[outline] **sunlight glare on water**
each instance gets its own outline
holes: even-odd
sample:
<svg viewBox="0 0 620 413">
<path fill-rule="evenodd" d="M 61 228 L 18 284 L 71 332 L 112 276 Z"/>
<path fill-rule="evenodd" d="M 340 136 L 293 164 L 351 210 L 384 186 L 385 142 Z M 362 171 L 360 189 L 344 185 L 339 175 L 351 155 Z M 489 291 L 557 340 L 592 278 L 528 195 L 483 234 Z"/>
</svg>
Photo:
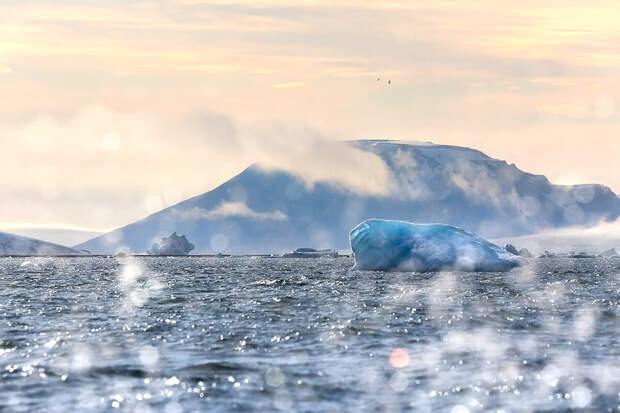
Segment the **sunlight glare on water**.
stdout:
<svg viewBox="0 0 620 413">
<path fill-rule="evenodd" d="M 125 411 L 129 412 L 244 411 L 343 411 L 498 412 L 571 410 L 617 411 L 620 401 L 620 358 L 618 352 L 620 277 L 620 260 L 584 259 L 535 260 L 508 273 L 386 273 L 353 271 L 351 259 L 320 259 L 119 257 L 115 258 L 85 257 L 81 258 L 5 258 L 0 260 L 0 311 L 4 319 L 0 325 L 0 388 L 1 411 Z"/>
</svg>

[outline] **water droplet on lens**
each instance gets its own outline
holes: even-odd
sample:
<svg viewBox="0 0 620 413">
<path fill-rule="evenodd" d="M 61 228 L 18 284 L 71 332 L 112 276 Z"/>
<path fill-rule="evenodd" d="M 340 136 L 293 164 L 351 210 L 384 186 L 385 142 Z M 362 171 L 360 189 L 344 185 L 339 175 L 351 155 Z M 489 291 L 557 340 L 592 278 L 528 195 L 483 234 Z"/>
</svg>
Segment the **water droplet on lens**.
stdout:
<svg viewBox="0 0 620 413">
<path fill-rule="evenodd" d="M 392 351 L 389 357 L 389 363 L 395 368 L 403 368 L 409 366 L 410 358 L 406 350 L 401 348 L 397 348 Z"/>
<path fill-rule="evenodd" d="M 278 368 L 270 368 L 265 374 L 265 379 L 267 384 L 272 387 L 278 387 L 284 383 L 285 379 L 285 377 L 282 371 Z"/>
</svg>

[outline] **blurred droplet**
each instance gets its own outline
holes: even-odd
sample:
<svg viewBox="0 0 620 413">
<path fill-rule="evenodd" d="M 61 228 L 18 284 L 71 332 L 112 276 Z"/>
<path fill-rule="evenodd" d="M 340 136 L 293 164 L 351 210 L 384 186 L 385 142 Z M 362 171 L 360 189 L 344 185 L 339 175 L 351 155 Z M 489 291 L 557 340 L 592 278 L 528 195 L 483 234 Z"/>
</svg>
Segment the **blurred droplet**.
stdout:
<svg viewBox="0 0 620 413">
<path fill-rule="evenodd" d="M 608 96 L 604 96 L 597 99 L 594 104 L 594 112 L 597 117 L 602 119 L 611 117 L 615 113 L 616 109 L 616 104 L 614 99 Z"/>
<path fill-rule="evenodd" d="M 293 400 L 291 396 L 286 392 L 282 391 L 282 388 L 280 392 L 279 390 L 274 397 L 273 404 L 276 409 L 283 411 L 288 412 L 292 411 L 293 405 Z"/>
<path fill-rule="evenodd" d="M 210 240 L 210 245 L 213 251 L 217 252 L 221 252 L 225 251 L 228 247 L 229 243 L 228 238 L 226 235 L 218 233 L 218 234 L 213 235 Z"/>
<path fill-rule="evenodd" d="M 408 388 L 409 384 L 409 379 L 407 375 L 399 371 L 397 371 L 391 378 L 389 382 L 390 387 L 396 392 L 402 392 Z"/>
<path fill-rule="evenodd" d="M 133 409 L 133 413 L 151 413 L 152 411 L 149 405 L 144 403 L 138 403 Z"/>
<path fill-rule="evenodd" d="M 120 273 L 118 279 L 122 287 L 126 287 L 130 285 L 135 283 L 138 278 L 142 275 L 142 267 L 137 262 L 132 260 L 123 265 Z"/>
<path fill-rule="evenodd" d="M 590 306 L 585 306 L 576 311 L 574 322 L 574 334 L 577 340 L 588 340 L 595 330 L 598 313 L 597 308 Z"/>
<path fill-rule="evenodd" d="M 170 401 L 172 402 L 167 403 L 164 409 L 164 413 L 181 413 L 184 411 L 179 403 L 175 401 Z"/>
<path fill-rule="evenodd" d="M 246 189 L 239 185 L 237 185 L 230 189 L 229 194 L 231 202 L 239 202 L 246 203 L 248 198 Z"/>
<path fill-rule="evenodd" d="M 173 187 L 165 189 L 163 197 L 166 205 L 169 206 L 173 205 L 183 200 L 183 194 L 182 192 L 179 188 Z"/>
<path fill-rule="evenodd" d="M 142 364 L 149 369 L 154 369 L 157 367 L 159 360 L 159 354 L 158 350 L 154 347 L 146 345 L 139 349 L 139 358 Z"/>
<path fill-rule="evenodd" d="M 92 364 L 92 358 L 90 350 L 86 345 L 81 344 L 74 347 L 72 356 L 71 365 L 71 370 L 78 372 L 82 372 L 86 371 L 90 369 Z"/>
<path fill-rule="evenodd" d="M 450 413 L 468 413 L 470 412 L 469 408 L 463 405 L 455 405 L 450 411 Z"/>
<path fill-rule="evenodd" d="M 571 398 L 574 404 L 577 408 L 583 408 L 590 404 L 592 397 L 591 391 L 587 387 L 581 386 L 576 386 L 571 392 Z"/>
<path fill-rule="evenodd" d="M 286 185 L 284 192 L 288 199 L 295 201 L 300 200 L 303 195 L 305 191 L 305 189 L 303 185 L 297 182 L 293 182 Z"/>
<path fill-rule="evenodd" d="M 389 363 L 395 368 L 403 368 L 408 366 L 410 361 L 410 357 L 406 350 L 399 348 L 395 348 L 391 353 L 389 357 Z"/>
<path fill-rule="evenodd" d="M 595 190 L 593 186 L 589 185 L 581 185 L 576 187 L 572 191 L 576 201 L 579 203 L 585 204 L 590 203 L 594 199 L 595 195 Z"/>
<path fill-rule="evenodd" d="M 100 145 L 104 150 L 109 151 L 115 151 L 119 149 L 121 144 L 121 136 L 115 133 L 107 133 L 101 137 Z"/>
<path fill-rule="evenodd" d="M 164 203 L 161 198 L 157 195 L 151 194 L 145 198 L 144 205 L 145 210 L 149 213 L 153 213 L 158 211 L 164 208 Z"/>
<path fill-rule="evenodd" d="M 564 209 L 563 215 L 567 222 L 575 224 L 582 222 L 584 216 L 584 212 L 579 206 L 575 204 L 571 204 Z"/>
<path fill-rule="evenodd" d="M 519 203 L 519 207 L 525 216 L 534 216 L 538 214 L 540 210 L 540 205 L 538 201 L 534 198 L 530 196 L 526 196 L 521 198 Z"/>
<path fill-rule="evenodd" d="M 272 368 L 267 370 L 265 374 L 265 380 L 268 385 L 272 387 L 277 387 L 281 386 L 284 382 L 285 381 L 285 377 L 282 371 L 278 368 Z"/>
</svg>

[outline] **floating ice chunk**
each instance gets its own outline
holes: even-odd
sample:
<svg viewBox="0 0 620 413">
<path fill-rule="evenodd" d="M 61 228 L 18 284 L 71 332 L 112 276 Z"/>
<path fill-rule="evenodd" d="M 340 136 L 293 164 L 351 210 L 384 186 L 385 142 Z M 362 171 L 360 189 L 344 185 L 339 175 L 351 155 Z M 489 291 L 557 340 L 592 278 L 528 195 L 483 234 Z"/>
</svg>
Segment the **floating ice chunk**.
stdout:
<svg viewBox="0 0 620 413">
<path fill-rule="evenodd" d="M 178 236 L 175 231 L 168 237 L 162 238 L 159 243 L 155 242 L 149 250 L 147 254 L 154 255 L 187 255 L 190 251 L 194 249 L 194 245 L 188 241 L 184 235 Z"/>
<path fill-rule="evenodd" d="M 326 249 L 317 250 L 313 248 L 297 248 L 296 250 L 290 253 L 283 254 L 283 258 L 314 258 L 329 257 L 333 258 L 338 257 L 338 250 Z"/>
<path fill-rule="evenodd" d="M 517 249 L 513 244 L 507 243 L 509 244 L 505 244 L 504 248 L 507 252 L 516 256 L 520 256 L 526 258 L 532 258 L 533 256 L 530 251 L 526 248 Z"/>
<path fill-rule="evenodd" d="M 506 244 L 504 247 L 505 250 L 510 253 L 514 255 L 519 255 L 519 252 L 517 248 L 512 244 Z"/>
<path fill-rule="evenodd" d="M 601 257 L 604 258 L 620 258 L 620 253 L 619 255 L 615 248 L 611 248 L 611 249 L 605 251 L 600 254 Z"/>
<path fill-rule="evenodd" d="M 507 271 L 519 265 L 519 258 L 507 252 L 502 248 L 462 229 L 444 224 L 417 224 L 401 221 L 372 219 L 362 222 L 350 232 L 350 241 L 355 259 L 355 269 L 365 270 L 406 271 L 426 272 L 444 270 L 477 271 Z"/>
</svg>

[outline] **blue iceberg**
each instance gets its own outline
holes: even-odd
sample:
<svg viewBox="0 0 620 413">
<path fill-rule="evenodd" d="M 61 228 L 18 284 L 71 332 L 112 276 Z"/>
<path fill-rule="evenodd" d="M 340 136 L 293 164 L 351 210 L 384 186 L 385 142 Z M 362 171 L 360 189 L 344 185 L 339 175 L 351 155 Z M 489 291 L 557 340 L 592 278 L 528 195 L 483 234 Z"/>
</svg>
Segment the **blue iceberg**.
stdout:
<svg viewBox="0 0 620 413">
<path fill-rule="evenodd" d="M 519 259 L 502 248 L 460 228 L 442 224 L 416 224 L 402 221 L 371 219 L 361 223 L 350 232 L 350 242 L 355 260 L 355 269 L 364 270 L 428 272 L 446 270 L 485 272 L 507 271 L 519 265 Z"/>
</svg>

